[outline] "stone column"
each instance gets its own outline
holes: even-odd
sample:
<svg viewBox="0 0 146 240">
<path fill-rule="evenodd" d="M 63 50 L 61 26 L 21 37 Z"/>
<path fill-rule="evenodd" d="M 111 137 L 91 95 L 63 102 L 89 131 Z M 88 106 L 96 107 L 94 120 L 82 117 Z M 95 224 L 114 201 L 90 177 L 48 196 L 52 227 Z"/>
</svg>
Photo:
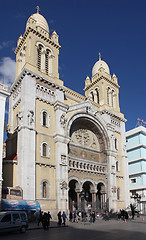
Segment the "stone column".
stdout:
<svg viewBox="0 0 146 240">
<path fill-rule="evenodd" d="M 22 187 L 23 191 L 23 199 L 26 200 L 35 200 L 35 174 L 36 141 L 35 119 L 35 108 L 36 86 L 36 82 L 34 78 L 29 75 L 29 72 L 27 76 L 26 74 L 22 81 L 22 86 L 21 91 L 22 89 L 21 106 L 20 104 L 21 119 L 19 122 L 17 150 L 18 164 L 18 186 Z"/>
<path fill-rule="evenodd" d="M 80 196 L 79 198 L 80 191 L 79 190 L 75 190 L 75 191 L 77 194 L 77 209 L 79 209 L 80 205 Z"/>
<path fill-rule="evenodd" d="M 3 144 L 4 128 L 4 123 L 5 109 L 5 105 L 6 99 L 10 94 L 8 92 L 8 87 L 6 85 L 2 84 L 0 84 L 0 208 L 1 206 L 2 189 L 2 180 L 3 182 L 2 175 L 2 166 L 3 150 Z"/>
<path fill-rule="evenodd" d="M 56 197 L 57 211 L 68 211 L 68 146 L 69 138 L 68 140 L 65 136 L 66 115 L 66 113 L 68 106 L 63 103 L 64 99 L 63 92 L 56 90 L 56 101 L 54 105 L 55 111 L 55 120 L 56 132 L 54 138 L 55 142 L 56 156 Z M 61 100 L 63 101 L 61 103 L 60 99 Z"/>
</svg>

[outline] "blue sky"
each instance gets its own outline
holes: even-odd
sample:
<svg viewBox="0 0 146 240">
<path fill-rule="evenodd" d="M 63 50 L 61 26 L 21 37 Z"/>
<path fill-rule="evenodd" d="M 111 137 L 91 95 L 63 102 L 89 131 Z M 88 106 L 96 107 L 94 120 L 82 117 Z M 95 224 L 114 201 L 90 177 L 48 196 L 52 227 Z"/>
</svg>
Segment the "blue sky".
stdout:
<svg viewBox="0 0 146 240">
<path fill-rule="evenodd" d="M 55 0 L 51 1 L 43 0 L 39 1 L 27 0 L 23 1 L 13 0 L 2 0 L 0 10 L 0 74 L 0 81 L 10 84 L 14 78 L 15 56 L 14 51 L 18 37 L 24 33 L 27 20 L 31 14 L 36 13 L 36 6 L 39 5 L 42 14 L 48 22 L 51 34 L 54 29 L 59 36 L 59 40 L 61 47 L 59 58 L 59 67 L 60 77 L 66 86 L 84 95 L 83 89 L 84 87 L 84 81 L 87 75 L 91 76 L 92 67 L 98 59 L 98 53 L 101 52 L 102 59 L 108 63 L 111 74 L 115 73 L 118 78 L 118 82 L 120 86 L 120 107 L 122 112 L 127 120 L 126 127 L 126 131 L 136 127 L 138 117 L 146 121 L 146 113 L 145 109 L 146 95 L 146 9 L 146 0 L 74 0 Z"/>
</svg>

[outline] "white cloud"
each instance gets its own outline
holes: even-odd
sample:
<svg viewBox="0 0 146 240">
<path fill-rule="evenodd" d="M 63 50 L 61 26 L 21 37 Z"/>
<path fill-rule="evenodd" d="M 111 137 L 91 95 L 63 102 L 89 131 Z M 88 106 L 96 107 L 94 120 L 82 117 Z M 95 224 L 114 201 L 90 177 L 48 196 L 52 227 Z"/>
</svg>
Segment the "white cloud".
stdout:
<svg viewBox="0 0 146 240">
<path fill-rule="evenodd" d="M 0 50 L 4 48 L 7 48 L 12 46 L 13 44 L 14 46 L 14 41 L 8 40 L 10 41 L 4 41 L 1 43 L 0 44 Z"/>
<path fill-rule="evenodd" d="M 16 62 L 12 59 L 9 57 L 5 57 L 1 59 L 0 62 L 0 82 L 2 82 L 10 87 L 13 82 L 15 78 Z"/>
</svg>

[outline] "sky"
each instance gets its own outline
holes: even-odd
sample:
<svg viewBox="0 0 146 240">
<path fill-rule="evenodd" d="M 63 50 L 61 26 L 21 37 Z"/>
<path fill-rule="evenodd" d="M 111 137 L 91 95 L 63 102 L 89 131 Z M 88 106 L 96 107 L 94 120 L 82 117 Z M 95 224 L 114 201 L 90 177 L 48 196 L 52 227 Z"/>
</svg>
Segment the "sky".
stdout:
<svg viewBox="0 0 146 240">
<path fill-rule="evenodd" d="M 50 33 L 55 30 L 59 36 L 59 42 L 61 46 L 59 58 L 59 67 L 60 79 L 64 81 L 64 85 L 84 95 L 84 88 L 85 80 L 88 75 L 91 79 L 91 74 L 93 66 L 98 59 L 98 53 L 101 52 L 101 58 L 109 65 L 111 76 L 114 72 L 118 78 L 118 83 L 120 86 L 120 108 L 122 112 L 127 120 L 126 125 L 126 131 L 136 127 L 138 118 L 142 119 L 146 122 L 146 112 L 145 108 L 146 98 L 146 12 L 146 0 L 56 0 L 51 1 L 45 0 L 27 0 L 23 1 L 13 0 L 1 0 L 0 15 L 0 81 L 10 86 L 14 80 L 15 74 L 15 56 L 14 52 L 18 38 L 25 30 L 26 23 L 30 15 L 36 12 L 36 6 L 39 5 L 41 14 L 45 17 L 49 25 Z M 8 119 L 8 104 L 7 102 L 5 118 Z"/>
</svg>

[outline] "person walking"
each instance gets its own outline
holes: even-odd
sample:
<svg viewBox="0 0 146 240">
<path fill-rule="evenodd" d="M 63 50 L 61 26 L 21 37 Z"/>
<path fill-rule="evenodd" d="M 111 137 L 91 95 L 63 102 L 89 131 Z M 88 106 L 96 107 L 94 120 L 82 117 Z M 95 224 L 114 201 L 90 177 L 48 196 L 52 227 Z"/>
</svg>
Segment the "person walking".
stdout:
<svg viewBox="0 0 146 240">
<path fill-rule="evenodd" d="M 41 221 L 42 224 L 42 222 L 43 212 L 40 210 L 39 214 L 38 223 L 38 227 Z"/>
<path fill-rule="evenodd" d="M 42 221 L 43 229 L 46 230 L 48 229 L 48 220 L 47 213 L 45 212 L 42 218 Z"/>
<path fill-rule="evenodd" d="M 61 226 L 62 222 L 61 211 L 59 211 L 57 215 L 58 219 L 58 225 Z"/>
<path fill-rule="evenodd" d="M 73 216 L 72 212 L 70 211 L 69 217 L 69 221 L 72 222 Z"/>
<path fill-rule="evenodd" d="M 66 223 L 66 219 L 67 217 L 64 211 L 63 212 L 62 216 L 63 222 L 64 227 Z"/>
<path fill-rule="evenodd" d="M 52 219 L 52 218 L 49 211 L 48 210 L 47 219 L 47 229 L 49 229 L 50 225 L 50 219 Z"/>
</svg>

